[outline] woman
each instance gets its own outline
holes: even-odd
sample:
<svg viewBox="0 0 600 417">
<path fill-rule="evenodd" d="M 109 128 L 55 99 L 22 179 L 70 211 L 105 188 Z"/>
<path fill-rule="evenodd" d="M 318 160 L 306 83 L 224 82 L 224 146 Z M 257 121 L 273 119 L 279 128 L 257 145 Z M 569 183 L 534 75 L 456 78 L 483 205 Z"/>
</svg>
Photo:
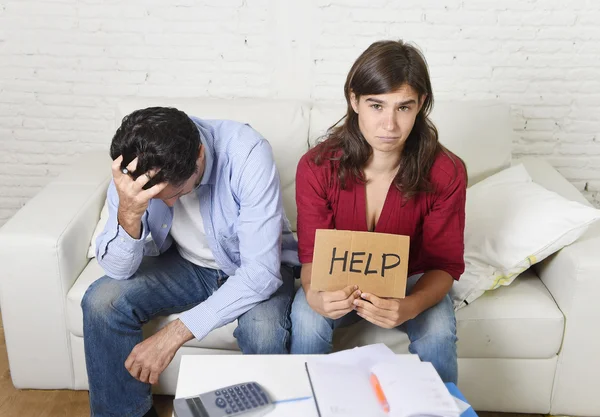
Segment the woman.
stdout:
<svg viewBox="0 0 600 417">
<path fill-rule="evenodd" d="M 298 165 L 296 179 L 296 196 L 298 212 L 298 232 L 302 287 L 297 292 L 292 308 L 291 354 L 323 354 L 331 351 L 334 328 L 363 319 L 381 327 L 406 331 L 410 340 L 409 352 L 418 354 L 422 360 L 431 362 L 445 382 L 457 382 L 456 325 L 452 303 L 448 295 L 451 285 L 463 272 L 465 201 L 467 178 L 463 162 L 439 143 L 436 128 L 428 118 L 433 102 L 431 84 L 425 59 L 417 49 L 400 41 L 380 41 L 371 45 L 354 63 L 347 77 L 344 89 L 347 105 L 347 112 L 343 124 L 330 129 L 325 140 L 303 156 Z M 410 235 L 409 275 L 406 298 L 402 299 L 383 299 L 352 285 L 340 291 L 323 292 L 310 290 L 315 229 L 336 229 Z"/>
</svg>

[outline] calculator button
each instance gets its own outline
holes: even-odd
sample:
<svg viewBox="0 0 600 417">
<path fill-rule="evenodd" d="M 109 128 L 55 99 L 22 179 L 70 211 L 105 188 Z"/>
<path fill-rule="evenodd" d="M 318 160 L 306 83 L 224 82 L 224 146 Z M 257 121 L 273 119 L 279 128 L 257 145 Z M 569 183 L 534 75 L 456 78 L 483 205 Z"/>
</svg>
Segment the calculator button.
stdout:
<svg viewBox="0 0 600 417">
<path fill-rule="evenodd" d="M 216 396 L 220 396 L 221 394 L 222 393 L 218 390 L 216 390 L 215 393 Z"/>
<path fill-rule="evenodd" d="M 220 397 L 216 399 L 215 404 L 220 408 L 225 408 L 227 404 L 225 400 L 222 398 Z"/>
<path fill-rule="evenodd" d="M 232 412 L 232 410 L 231 409 L 227 409 L 224 411 L 228 414 L 231 414 Z"/>
<path fill-rule="evenodd" d="M 231 388 L 228 388 L 227 390 L 230 394 L 234 392 L 235 391 Z"/>
</svg>

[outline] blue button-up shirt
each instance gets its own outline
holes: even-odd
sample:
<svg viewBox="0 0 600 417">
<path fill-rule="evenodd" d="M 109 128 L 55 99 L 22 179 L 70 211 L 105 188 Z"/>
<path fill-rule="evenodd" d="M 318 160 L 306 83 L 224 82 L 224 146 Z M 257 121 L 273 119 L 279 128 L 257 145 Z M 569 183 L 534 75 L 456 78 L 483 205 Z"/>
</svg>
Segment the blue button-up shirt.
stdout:
<svg viewBox="0 0 600 417">
<path fill-rule="evenodd" d="M 197 192 L 207 240 L 218 267 L 229 276 L 228 280 L 204 302 L 181 314 L 180 318 L 197 339 L 202 339 L 212 330 L 236 319 L 255 305 L 269 298 L 283 282 L 280 273 L 281 262 L 298 266 L 297 245 L 282 207 L 279 177 L 269 143 L 257 132 L 247 125 L 237 122 L 221 120 L 203 120 L 192 118 L 199 130 L 202 143 L 205 147 L 205 172 Z M 105 228 L 96 241 L 96 258 L 107 275 L 116 279 L 128 279 L 136 272 L 144 256 L 156 256 L 168 249 L 174 241 L 169 234 L 174 211 L 159 199 L 152 199 L 142 219 L 142 236 L 135 240 L 118 224 L 117 215 L 119 201 L 114 182 L 110 182 L 107 194 L 109 217 Z"/>
</svg>

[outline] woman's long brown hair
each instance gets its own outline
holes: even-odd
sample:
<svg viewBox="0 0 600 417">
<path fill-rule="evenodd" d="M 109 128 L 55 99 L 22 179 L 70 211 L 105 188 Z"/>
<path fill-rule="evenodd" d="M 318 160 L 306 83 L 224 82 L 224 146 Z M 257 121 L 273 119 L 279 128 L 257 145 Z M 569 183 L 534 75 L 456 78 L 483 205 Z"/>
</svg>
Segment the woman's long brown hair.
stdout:
<svg viewBox="0 0 600 417">
<path fill-rule="evenodd" d="M 380 41 L 372 44 L 357 59 L 348 74 L 344 87 L 347 109 L 343 124 L 330 127 L 314 158 L 315 164 L 321 164 L 324 160 L 339 161 L 338 173 L 342 189 L 346 187 L 346 181 L 353 179 L 364 182 L 363 169 L 371 156 L 373 150 L 359 130 L 358 115 L 354 110 L 351 103 L 351 93 L 355 94 L 357 101 L 361 96 L 390 93 L 405 85 L 412 87 L 423 102 L 422 106 L 416 118 L 414 126 L 402 149 L 401 166 L 393 182 L 406 201 L 418 193 L 434 191 L 428 175 L 438 153 L 450 153 L 439 143 L 437 129 L 429 119 L 434 99 L 427 65 L 424 57 L 416 48 L 401 41 Z"/>
</svg>

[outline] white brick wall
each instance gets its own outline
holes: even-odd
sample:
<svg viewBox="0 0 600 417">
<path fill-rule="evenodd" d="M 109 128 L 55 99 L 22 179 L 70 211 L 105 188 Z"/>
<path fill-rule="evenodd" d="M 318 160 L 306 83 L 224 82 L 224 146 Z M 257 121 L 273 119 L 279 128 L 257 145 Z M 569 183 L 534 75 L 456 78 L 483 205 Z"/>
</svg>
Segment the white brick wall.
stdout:
<svg viewBox="0 0 600 417">
<path fill-rule="evenodd" d="M 510 103 L 519 140 L 515 145 L 515 156 L 532 154 L 545 157 L 600 207 L 600 4 L 597 0 L 265 0 L 130 0 L 126 2 L 114 0 L 0 0 L 0 225 L 79 154 L 90 149 L 106 148 L 111 138 L 114 103 L 124 96 L 243 96 L 315 99 L 340 99 L 345 75 L 356 56 L 375 39 L 402 38 L 414 41 L 427 54 L 437 98 L 496 99 Z"/>
</svg>

